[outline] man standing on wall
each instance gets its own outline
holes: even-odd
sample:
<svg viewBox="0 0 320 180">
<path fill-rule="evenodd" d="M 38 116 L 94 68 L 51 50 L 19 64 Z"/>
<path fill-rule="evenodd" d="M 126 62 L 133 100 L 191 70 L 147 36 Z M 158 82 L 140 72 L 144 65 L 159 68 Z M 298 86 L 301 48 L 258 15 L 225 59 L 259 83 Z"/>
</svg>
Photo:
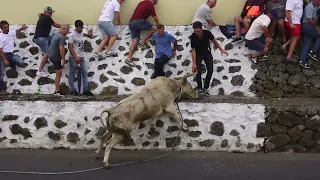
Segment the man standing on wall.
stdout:
<svg viewBox="0 0 320 180">
<path fill-rule="evenodd" d="M 103 39 L 99 45 L 98 51 L 94 55 L 100 59 L 104 58 L 101 52 L 103 52 L 102 51 L 108 42 L 108 46 L 106 50 L 106 56 L 109 57 L 117 56 L 117 52 L 114 52 L 112 49 L 113 46 L 118 37 L 115 27 L 113 23 L 114 17 L 115 15 L 118 25 L 120 25 L 120 4 L 124 2 L 124 0 L 107 0 L 105 3 L 100 15 L 98 22 L 98 26 L 102 34 L 103 38 Z"/>
<path fill-rule="evenodd" d="M 76 73 L 79 64 L 80 67 L 83 84 L 83 94 L 89 96 L 93 96 L 93 95 L 88 89 L 88 83 L 87 66 L 86 62 L 84 58 L 84 44 L 83 27 L 84 23 L 80 20 L 76 20 L 78 21 L 75 21 L 75 28 L 76 28 L 70 35 L 68 39 L 68 48 L 70 52 L 69 63 L 69 74 L 68 78 L 70 90 L 71 95 L 79 95 L 81 89 L 79 89 L 79 93 L 75 90 L 74 85 L 74 77 Z M 88 32 L 88 36 L 92 38 L 92 30 L 91 28 Z M 79 76 L 78 79 L 79 81 Z"/>
<path fill-rule="evenodd" d="M 51 62 L 53 63 L 56 74 L 55 83 L 55 90 L 54 95 L 62 95 L 62 93 L 60 91 L 60 81 L 62 74 L 62 69 L 66 62 L 65 61 L 65 57 L 66 53 L 64 47 L 66 44 L 66 36 L 69 32 L 69 26 L 67 25 L 62 25 L 59 30 L 59 33 L 56 33 L 53 37 L 51 41 L 51 43 L 48 50 L 48 56 Z"/>
<path fill-rule="evenodd" d="M 203 24 L 204 28 L 208 29 L 210 24 L 210 26 L 216 26 L 217 24 L 213 21 L 212 16 L 212 8 L 216 6 L 217 0 L 207 0 L 207 2 L 200 5 L 196 11 L 193 19 L 192 22 L 193 23 L 197 21 L 201 22 Z"/>
<path fill-rule="evenodd" d="M 263 56 L 258 60 L 267 60 L 270 58 L 266 55 L 267 53 L 270 45 L 273 40 L 268 28 L 270 24 L 272 19 L 277 19 L 278 15 L 278 11 L 276 9 L 272 9 L 268 14 L 263 14 L 258 17 L 252 24 L 248 32 L 245 37 L 246 44 L 249 50 L 255 51 L 254 52 L 250 54 L 249 60 L 254 64 L 257 62 L 257 58 L 261 56 Z"/>
<path fill-rule="evenodd" d="M 158 0 L 144 0 L 138 4 L 130 20 L 129 24 L 129 28 L 131 32 L 132 39 L 132 43 L 129 52 L 128 57 L 125 61 L 125 63 L 131 66 L 136 66 L 136 64 L 132 62 L 132 58 L 134 51 L 135 51 L 138 44 L 143 47 L 145 47 L 146 40 L 147 40 L 155 33 L 157 28 L 152 23 L 147 20 L 149 16 L 152 16 L 157 24 L 159 24 L 159 21 L 156 15 L 154 5 L 156 5 Z M 139 42 L 141 30 L 148 30 L 148 32 L 146 36 L 140 41 Z"/>
<path fill-rule="evenodd" d="M 0 33 L 0 95 L 2 95 L 7 94 L 5 90 L 4 78 L 5 74 L 5 66 L 7 66 L 11 63 L 23 68 L 26 67 L 26 66 L 23 60 L 17 55 L 13 54 L 14 49 L 14 45 L 16 34 L 16 33 L 26 29 L 27 27 L 26 25 L 22 25 L 22 27 L 13 32 L 9 30 L 9 23 L 6 21 L 1 21 L 0 24 L 0 28 L 1 26 L 2 33 Z"/>
<path fill-rule="evenodd" d="M 155 42 L 156 50 L 155 48 L 156 54 L 154 72 L 151 78 L 152 79 L 154 79 L 159 76 L 165 76 L 165 74 L 163 70 L 165 64 L 173 57 L 175 57 L 176 53 L 177 45 L 177 40 L 172 35 L 165 31 L 164 25 L 158 23 L 157 28 L 157 32 L 153 34 L 152 38 Z M 171 43 L 175 44 L 174 45 L 173 49 L 171 49 Z"/>
<path fill-rule="evenodd" d="M 37 24 L 34 37 L 33 36 L 33 41 L 38 45 L 44 54 L 43 55 L 37 75 L 44 77 L 47 77 L 48 75 L 43 69 L 48 59 L 48 51 L 52 36 L 49 35 L 51 30 L 52 25 L 53 26 L 57 28 L 61 28 L 61 25 L 56 23 L 52 20 L 52 16 L 55 11 L 50 7 L 45 7 L 44 9 L 44 13 L 39 14 L 39 18 Z"/>
<path fill-rule="evenodd" d="M 211 96 L 208 90 L 211 79 L 213 72 L 213 58 L 211 52 L 210 45 L 210 41 L 212 41 L 215 46 L 220 50 L 222 55 L 224 54 L 228 55 L 227 51 L 223 49 L 220 45 L 215 39 L 213 35 L 210 31 L 202 29 L 202 23 L 198 21 L 197 21 L 193 23 L 193 26 L 194 32 L 191 36 L 192 59 L 193 64 L 192 65 L 192 70 L 194 73 L 197 69 L 199 71 L 198 72 L 196 76 L 197 84 L 197 88 L 196 88 L 199 94 L 203 94 L 207 96 Z M 202 88 L 201 68 L 202 60 L 204 60 L 206 65 L 207 71 L 207 73 L 204 84 L 204 88 Z"/>
<path fill-rule="evenodd" d="M 286 9 L 285 7 L 286 13 L 285 11 L 286 16 L 285 21 L 285 25 L 288 30 L 291 37 L 282 47 L 284 50 L 290 44 L 289 49 L 286 60 L 289 62 L 293 62 L 297 61 L 293 59 L 292 56 L 298 41 L 299 41 L 301 24 L 301 20 L 303 13 L 303 1 L 301 0 L 287 0 L 286 5 Z"/>
<path fill-rule="evenodd" d="M 300 57 L 300 61 L 299 63 L 302 67 L 306 68 L 310 68 L 307 63 L 306 60 L 307 56 L 311 57 L 313 60 L 318 61 L 317 56 L 318 53 L 319 55 L 320 45 L 320 28 L 317 24 L 317 21 L 320 15 L 316 12 L 319 10 L 320 4 L 320 0 L 313 0 L 312 2 L 305 6 L 304 13 L 302 21 L 303 24 L 301 30 L 302 28 L 303 40 L 303 45 L 301 49 Z M 312 43 L 312 40 L 315 40 L 314 46 L 313 46 L 312 50 L 308 51 Z"/>
</svg>

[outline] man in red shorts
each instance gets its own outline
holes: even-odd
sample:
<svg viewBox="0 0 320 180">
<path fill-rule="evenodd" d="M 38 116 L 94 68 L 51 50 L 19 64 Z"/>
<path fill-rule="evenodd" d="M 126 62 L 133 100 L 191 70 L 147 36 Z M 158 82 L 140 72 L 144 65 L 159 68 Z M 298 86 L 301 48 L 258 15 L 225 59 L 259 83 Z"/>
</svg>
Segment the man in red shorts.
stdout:
<svg viewBox="0 0 320 180">
<path fill-rule="evenodd" d="M 303 1 L 301 0 L 287 0 L 286 5 L 286 9 L 285 7 L 286 13 L 285 11 L 286 16 L 285 21 L 285 25 L 288 30 L 291 37 L 282 47 L 284 50 L 290 43 L 289 49 L 286 60 L 290 62 L 296 61 L 292 58 L 293 53 L 298 41 L 299 41 L 300 34 L 301 20 L 303 13 Z"/>
</svg>

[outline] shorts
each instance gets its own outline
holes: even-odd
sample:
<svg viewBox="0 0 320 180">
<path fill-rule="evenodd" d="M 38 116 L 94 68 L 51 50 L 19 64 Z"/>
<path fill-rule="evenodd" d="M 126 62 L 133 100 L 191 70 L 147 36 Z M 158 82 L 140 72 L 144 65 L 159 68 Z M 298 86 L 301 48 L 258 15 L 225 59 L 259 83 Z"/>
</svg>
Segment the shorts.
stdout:
<svg viewBox="0 0 320 180">
<path fill-rule="evenodd" d="M 150 30 L 153 26 L 153 24 L 146 20 L 142 20 L 144 19 L 140 20 L 133 20 L 129 22 L 129 28 L 131 32 L 132 40 L 136 40 L 140 39 L 141 30 Z"/>
<path fill-rule="evenodd" d="M 297 27 L 295 29 L 291 29 L 291 28 L 288 22 L 286 20 L 284 23 L 285 25 L 288 30 L 291 37 L 295 37 L 300 36 L 301 26 L 300 24 L 293 24 Z"/>
<path fill-rule="evenodd" d="M 51 36 L 47 36 L 49 37 L 38 37 L 35 39 L 34 40 L 35 42 L 40 48 L 43 52 L 43 53 L 47 53 L 49 48 L 49 46 L 53 37 Z"/>
<path fill-rule="evenodd" d="M 49 56 L 49 60 L 53 63 L 54 67 L 55 70 L 59 70 L 63 68 L 63 66 L 61 64 L 61 58 L 50 58 Z"/>
<path fill-rule="evenodd" d="M 98 26 L 104 38 L 105 37 L 112 36 L 116 34 L 116 30 L 114 24 L 110 21 L 98 21 Z"/>
<path fill-rule="evenodd" d="M 254 40 L 247 40 L 246 38 L 245 42 L 246 40 L 246 44 L 249 50 L 254 50 L 259 52 L 263 52 L 263 50 L 264 50 L 266 46 L 265 45 L 266 40 L 266 36 L 262 35 L 261 37 L 253 39 Z"/>
</svg>

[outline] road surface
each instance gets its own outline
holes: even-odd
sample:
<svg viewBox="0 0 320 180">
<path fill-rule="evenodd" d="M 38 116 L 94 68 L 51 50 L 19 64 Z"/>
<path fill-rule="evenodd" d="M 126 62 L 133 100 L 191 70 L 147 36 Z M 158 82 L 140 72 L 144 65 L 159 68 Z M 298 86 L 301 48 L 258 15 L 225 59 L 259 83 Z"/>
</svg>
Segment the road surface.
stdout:
<svg viewBox="0 0 320 180">
<path fill-rule="evenodd" d="M 302 180 L 300 179 L 317 180 L 320 178 L 320 154 L 303 154 L 281 153 L 274 154 L 270 153 L 232 153 L 210 152 L 173 152 L 162 159 L 150 162 L 124 166 L 113 167 L 107 170 L 103 169 L 95 171 L 75 174 L 61 175 L 44 175 L 6 174 L 0 173 L 0 180 L 222 180 L 226 179 L 247 180 L 274 180 L 279 179 Z M 93 156 L 93 151 L 55 150 L 18 150 L 7 149 L 5 150 L 0 150 L 0 170 L 31 171 L 53 172 L 60 171 L 71 171 L 99 167 L 103 165 L 101 160 L 96 160 Z M 146 159 L 161 155 L 165 152 L 155 151 L 133 151 L 113 150 L 111 153 L 110 164 Z"/>
</svg>

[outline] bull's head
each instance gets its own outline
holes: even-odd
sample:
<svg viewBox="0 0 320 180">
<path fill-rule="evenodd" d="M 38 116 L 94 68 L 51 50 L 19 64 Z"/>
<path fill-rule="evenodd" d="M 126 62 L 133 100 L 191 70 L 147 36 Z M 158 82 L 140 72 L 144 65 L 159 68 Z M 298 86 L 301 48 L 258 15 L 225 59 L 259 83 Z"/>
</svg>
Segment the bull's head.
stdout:
<svg viewBox="0 0 320 180">
<path fill-rule="evenodd" d="M 193 89 L 191 85 L 188 81 L 187 78 L 193 76 L 194 76 L 198 73 L 190 73 L 192 74 L 187 74 L 180 79 L 182 86 L 181 85 L 182 91 L 182 93 L 188 96 L 189 97 L 194 98 L 198 98 L 198 93 Z"/>
</svg>

